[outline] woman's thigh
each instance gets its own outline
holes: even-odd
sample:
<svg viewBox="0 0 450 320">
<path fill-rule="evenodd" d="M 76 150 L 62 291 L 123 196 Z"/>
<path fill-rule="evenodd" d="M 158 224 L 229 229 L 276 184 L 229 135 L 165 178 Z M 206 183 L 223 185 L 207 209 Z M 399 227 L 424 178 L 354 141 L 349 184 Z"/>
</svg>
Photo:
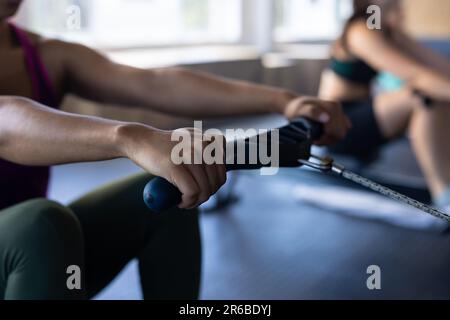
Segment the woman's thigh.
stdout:
<svg viewBox="0 0 450 320">
<path fill-rule="evenodd" d="M 412 91 L 406 88 L 401 90 L 377 95 L 372 101 L 360 102 L 343 103 L 344 110 L 352 122 L 352 126 L 346 138 L 335 146 L 329 149 L 336 154 L 352 155 L 363 160 L 371 160 L 377 153 L 380 147 L 388 142 L 401 136 L 406 133 L 409 127 L 414 110 L 423 106 L 420 98 L 412 93 Z"/>
<path fill-rule="evenodd" d="M 139 174 L 107 185 L 88 194 L 69 206 L 74 212 L 81 224 L 83 231 L 85 243 L 85 259 L 88 296 L 92 297 L 105 287 L 123 268 L 132 258 L 139 258 L 146 261 L 158 259 L 162 252 L 167 251 L 177 254 L 176 250 L 171 243 L 158 243 L 157 247 L 153 246 L 152 242 L 159 242 L 161 235 L 166 233 L 168 229 L 174 231 L 172 234 L 175 239 L 180 230 L 175 230 L 181 224 L 189 228 L 197 225 L 197 215 L 188 212 L 175 209 L 168 213 L 158 215 L 150 211 L 145 205 L 142 198 L 143 190 L 146 184 L 152 177 L 147 174 Z M 165 260 L 154 261 L 155 264 L 162 265 L 156 269 L 161 272 L 160 276 L 164 277 L 163 273 L 165 269 L 170 270 L 164 267 Z M 198 228 L 192 227 L 192 233 L 187 236 L 198 240 Z M 195 223 L 189 223 L 181 217 L 191 216 L 190 220 L 195 219 Z M 189 240 L 185 238 L 178 247 L 183 249 L 183 243 Z"/>
<path fill-rule="evenodd" d="M 85 275 L 89 298 L 93 296 L 106 286 L 122 269 L 129 261 L 138 255 L 152 230 L 155 226 L 152 222 L 152 215 L 146 207 L 142 200 L 142 191 L 146 183 L 151 177 L 145 174 L 131 177 L 109 184 L 91 192 L 69 205 L 81 224 L 83 232 L 85 245 Z"/>
<path fill-rule="evenodd" d="M 375 114 L 374 106 L 372 100 L 367 100 L 367 101 L 343 103 L 344 111 L 352 122 L 352 126 L 344 140 L 329 148 L 333 154 L 341 155 L 352 156 L 364 161 L 369 161 L 377 154 L 379 147 L 386 143 L 386 140 L 380 130 Z"/>
<path fill-rule="evenodd" d="M 405 87 L 400 90 L 392 92 L 380 94 L 374 99 L 374 112 L 378 125 L 383 136 L 387 139 L 394 139 L 406 133 L 408 129 L 415 109 L 422 107 L 422 102 L 421 98 L 413 93 L 411 89 Z"/>
</svg>

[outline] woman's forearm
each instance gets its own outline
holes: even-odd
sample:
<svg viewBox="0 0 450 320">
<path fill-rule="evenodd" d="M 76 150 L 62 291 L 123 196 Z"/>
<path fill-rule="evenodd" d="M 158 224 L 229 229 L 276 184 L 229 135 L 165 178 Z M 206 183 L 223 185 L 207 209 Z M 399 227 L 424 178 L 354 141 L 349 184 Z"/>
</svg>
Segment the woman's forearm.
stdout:
<svg viewBox="0 0 450 320">
<path fill-rule="evenodd" d="M 8 160 L 14 163 L 33 166 L 45 166 L 76 162 L 108 160 L 120 157 L 127 157 L 149 173 L 165 178 L 179 188 L 183 195 L 180 208 L 188 208 L 195 207 L 210 198 L 226 181 L 226 170 L 223 164 L 194 166 L 187 164 L 176 165 L 171 160 L 171 154 L 173 149 L 178 142 L 172 140 L 172 133 L 168 131 L 163 131 L 136 123 L 124 123 L 96 118 L 79 116 L 57 111 L 23 98 L 9 97 L 0 97 L 0 159 Z M 191 146 L 190 154 L 198 150 Z"/>
<path fill-rule="evenodd" d="M 43 166 L 75 162 L 106 160 L 124 156 L 117 141 L 117 129 L 121 126 L 120 122 L 105 120 L 97 118 L 70 114 L 54 110 L 27 99 L 15 97 L 1 97 L 0 102 L 0 158 L 23 165 Z"/>
<path fill-rule="evenodd" d="M 145 70 L 115 63 L 93 50 L 84 46 L 66 43 L 60 43 L 65 49 L 65 59 L 63 63 L 66 74 L 67 87 L 70 92 L 91 100 L 107 103 L 147 108 L 170 114 L 199 118 L 221 116 L 255 114 L 274 112 L 283 112 L 287 103 L 298 96 L 286 90 L 240 81 L 229 80 L 201 72 L 180 68 L 169 68 Z"/>
<path fill-rule="evenodd" d="M 432 69 L 443 76 L 450 77 L 450 60 L 445 56 L 439 53 L 432 49 L 427 47 L 421 43 L 407 35 L 403 33 L 399 33 L 396 38 L 401 47 L 409 53 L 419 61 L 428 67 Z"/>
<path fill-rule="evenodd" d="M 445 57 L 435 53 L 435 52 L 431 50 L 427 50 L 428 55 L 423 55 L 422 61 L 435 71 L 445 76 L 450 78 L 450 60 L 446 59 Z"/>
<path fill-rule="evenodd" d="M 286 90 L 255 84 L 243 81 L 233 81 L 202 73 L 178 68 L 149 71 L 141 71 L 137 73 L 136 90 L 136 96 L 140 97 L 141 103 L 150 107 L 155 108 L 163 112 L 190 117 L 217 117 L 278 112 L 282 113 L 284 108 L 290 100 L 294 99 L 296 95 Z"/>
<path fill-rule="evenodd" d="M 448 78 L 429 70 L 425 70 L 425 71 L 416 76 L 411 82 L 410 85 L 414 88 L 427 95 L 435 100 L 440 101 L 450 102 L 450 78 Z"/>
</svg>

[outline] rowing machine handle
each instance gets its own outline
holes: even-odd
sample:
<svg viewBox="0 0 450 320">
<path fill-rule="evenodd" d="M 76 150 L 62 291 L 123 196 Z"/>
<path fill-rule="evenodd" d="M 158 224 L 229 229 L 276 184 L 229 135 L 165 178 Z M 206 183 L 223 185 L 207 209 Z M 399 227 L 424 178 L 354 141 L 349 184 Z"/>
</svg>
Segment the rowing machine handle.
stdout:
<svg viewBox="0 0 450 320">
<path fill-rule="evenodd" d="M 161 213 L 173 208 L 182 201 L 182 194 L 178 189 L 178 188 L 163 178 L 157 177 L 148 182 L 143 191 L 143 198 L 146 205 L 149 209 L 156 213 Z M 319 139 L 323 133 L 323 126 L 319 123 L 302 117 L 297 119 L 292 122 L 293 124 L 298 123 L 302 125 L 307 131 L 307 135 L 311 141 Z M 227 170 L 233 170 L 236 168 L 232 166 L 227 166 Z"/>
</svg>

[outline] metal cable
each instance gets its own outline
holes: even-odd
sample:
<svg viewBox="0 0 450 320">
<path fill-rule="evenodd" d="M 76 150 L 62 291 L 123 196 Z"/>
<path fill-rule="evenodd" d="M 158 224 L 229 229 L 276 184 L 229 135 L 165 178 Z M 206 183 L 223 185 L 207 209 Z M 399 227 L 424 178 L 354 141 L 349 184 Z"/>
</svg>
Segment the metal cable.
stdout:
<svg viewBox="0 0 450 320">
<path fill-rule="evenodd" d="M 368 179 L 347 170 L 343 170 L 341 174 L 342 177 L 372 190 L 388 197 L 394 200 L 400 201 L 408 205 L 418 209 L 435 217 L 449 221 L 450 221 L 450 215 L 447 214 L 439 210 L 429 206 L 411 198 L 397 192 L 393 190 L 383 186 Z"/>
</svg>

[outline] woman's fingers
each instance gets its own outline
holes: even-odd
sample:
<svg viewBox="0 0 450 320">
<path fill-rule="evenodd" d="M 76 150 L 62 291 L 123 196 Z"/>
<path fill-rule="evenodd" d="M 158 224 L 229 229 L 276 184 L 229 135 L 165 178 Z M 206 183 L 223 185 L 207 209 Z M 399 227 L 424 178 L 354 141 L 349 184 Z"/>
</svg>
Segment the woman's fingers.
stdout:
<svg viewBox="0 0 450 320">
<path fill-rule="evenodd" d="M 178 166 L 174 166 L 171 172 L 169 181 L 177 187 L 182 194 L 182 202 L 178 206 L 182 209 L 187 209 L 193 207 L 198 202 L 199 195 L 201 188 L 194 177 L 190 170 L 188 170 L 185 166 L 182 165 Z"/>
<path fill-rule="evenodd" d="M 190 172 L 196 181 L 199 189 L 195 203 L 188 207 L 189 209 L 197 206 L 205 202 L 209 199 L 212 194 L 212 190 L 210 184 L 204 165 L 187 165 L 186 167 Z"/>
<path fill-rule="evenodd" d="M 219 182 L 219 188 L 225 184 L 227 180 L 227 173 L 226 166 L 224 163 L 223 165 L 219 165 L 216 167 L 218 172 Z"/>
<path fill-rule="evenodd" d="M 165 177 L 173 184 L 177 187 L 182 194 L 182 201 L 179 205 L 179 208 L 186 209 L 194 208 L 208 200 L 226 181 L 226 169 L 224 163 L 224 154 L 225 138 L 221 136 L 206 137 L 201 131 L 195 129 L 185 128 L 193 141 L 189 146 L 187 151 L 183 149 L 181 155 L 181 162 L 173 162 L 161 172 L 166 172 L 166 174 L 160 174 Z M 212 153 L 212 159 L 209 158 L 205 159 L 205 153 Z M 173 150 L 168 149 L 175 144 L 172 143 L 167 146 L 168 152 L 172 153 Z M 214 145 L 211 144 L 215 141 L 219 141 Z"/>
<path fill-rule="evenodd" d="M 328 145 L 336 143 L 341 140 L 344 139 L 350 127 L 350 121 L 344 113 L 340 104 L 333 102 L 324 102 L 322 106 L 324 112 L 328 113 L 329 120 L 324 123 L 324 129 L 325 133 L 323 137 L 316 142 L 317 144 L 322 145 Z"/>
<path fill-rule="evenodd" d="M 205 160 L 206 165 L 205 168 L 207 173 L 211 188 L 215 194 L 226 181 L 225 154 L 225 148 L 226 144 L 224 136 L 220 134 L 212 135 L 206 135 L 205 133 L 203 147 L 206 151 L 206 149 L 214 146 L 220 146 L 220 148 L 215 148 L 211 159 Z"/>
<path fill-rule="evenodd" d="M 296 99 L 295 99 L 288 104 L 285 111 L 285 115 L 290 119 L 302 116 L 316 121 L 323 124 L 324 128 L 324 135 L 315 143 L 322 145 L 328 145 L 337 142 L 345 137 L 350 127 L 350 122 L 344 113 L 340 104 L 335 102 L 322 100 L 312 97 L 301 97 Z"/>
</svg>

